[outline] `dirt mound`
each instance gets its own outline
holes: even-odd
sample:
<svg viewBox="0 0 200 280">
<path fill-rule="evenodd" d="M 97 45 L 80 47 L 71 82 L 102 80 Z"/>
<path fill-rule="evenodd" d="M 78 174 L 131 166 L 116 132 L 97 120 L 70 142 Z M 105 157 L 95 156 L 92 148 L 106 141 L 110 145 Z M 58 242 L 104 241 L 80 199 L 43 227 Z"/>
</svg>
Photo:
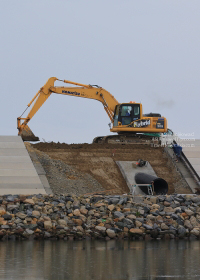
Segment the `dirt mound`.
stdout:
<svg viewBox="0 0 200 280">
<path fill-rule="evenodd" d="M 148 145 L 134 144 L 109 144 L 111 143 L 100 144 L 94 143 L 90 144 L 86 143 L 80 144 L 72 144 L 49 142 L 39 142 L 41 143 L 33 144 L 33 146 L 37 149 L 43 151 L 51 151 L 57 149 L 71 150 L 75 149 L 92 150 L 90 149 L 99 150 L 103 150 L 101 149 L 110 150 L 126 150 L 130 148 L 132 150 L 137 150 L 141 148 L 143 149 L 141 150 L 145 150 L 154 149 L 152 150 L 159 149 L 164 149 L 157 147 L 153 148 Z"/>
<path fill-rule="evenodd" d="M 74 169 L 78 173 L 84 174 L 96 180 L 105 191 L 112 190 L 113 193 L 120 194 L 129 192 L 129 190 L 124 179 L 119 170 L 116 161 L 136 161 L 141 158 L 150 162 L 150 163 L 157 175 L 157 176 L 162 178 L 168 182 L 169 190 L 169 194 L 175 193 L 177 188 L 179 193 L 191 193 L 190 189 L 182 183 L 183 181 L 180 175 L 174 168 L 172 164 L 166 155 L 162 147 L 152 147 L 143 145 L 131 144 L 127 145 L 119 144 L 77 144 L 55 143 L 54 142 L 46 143 L 41 142 L 33 145 L 34 148 L 43 152 L 53 160 L 60 161 Z M 82 185 L 77 184 L 78 188 L 82 189 Z M 87 179 L 85 182 L 87 186 Z"/>
</svg>

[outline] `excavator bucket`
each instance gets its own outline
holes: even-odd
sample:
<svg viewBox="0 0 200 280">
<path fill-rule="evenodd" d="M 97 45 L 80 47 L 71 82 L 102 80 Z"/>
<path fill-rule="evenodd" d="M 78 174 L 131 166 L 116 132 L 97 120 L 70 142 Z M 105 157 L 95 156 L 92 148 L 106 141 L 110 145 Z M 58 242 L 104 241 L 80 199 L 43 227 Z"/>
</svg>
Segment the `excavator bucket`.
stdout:
<svg viewBox="0 0 200 280">
<path fill-rule="evenodd" d="M 33 141 L 31 142 L 39 141 L 39 138 L 35 136 L 33 132 L 31 130 L 27 124 L 23 129 L 24 130 L 22 130 L 17 134 L 21 136 L 23 141 Z"/>
</svg>

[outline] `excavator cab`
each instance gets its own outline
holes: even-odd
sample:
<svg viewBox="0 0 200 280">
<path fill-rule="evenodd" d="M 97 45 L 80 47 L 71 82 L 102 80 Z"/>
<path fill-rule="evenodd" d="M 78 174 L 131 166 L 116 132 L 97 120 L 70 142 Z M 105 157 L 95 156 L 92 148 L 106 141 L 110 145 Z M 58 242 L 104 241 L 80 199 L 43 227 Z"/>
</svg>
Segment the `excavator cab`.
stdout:
<svg viewBox="0 0 200 280">
<path fill-rule="evenodd" d="M 125 103 L 117 104 L 115 107 L 114 115 L 113 120 L 113 125 L 109 131 L 114 132 L 119 134 L 130 133 L 134 134 L 141 133 L 139 134 L 150 133 L 162 133 L 167 131 L 167 122 L 166 118 L 162 117 L 161 114 L 155 113 L 143 114 L 142 104 L 140 103 L 131 102 L 129 103 Z"/>
<path fill-rule="evenodd" d="M 126 104 L 121 104 L 116 106 L 115 111 L 114 117 L 114 121 L 113 125 L 114 127 L 119 125 L 120 122 L 123 125 L 128 125 L 132 122 L 137 120 L 140 119 L 141 112 L 140 103 L 124 103 Z"/>
</svg>

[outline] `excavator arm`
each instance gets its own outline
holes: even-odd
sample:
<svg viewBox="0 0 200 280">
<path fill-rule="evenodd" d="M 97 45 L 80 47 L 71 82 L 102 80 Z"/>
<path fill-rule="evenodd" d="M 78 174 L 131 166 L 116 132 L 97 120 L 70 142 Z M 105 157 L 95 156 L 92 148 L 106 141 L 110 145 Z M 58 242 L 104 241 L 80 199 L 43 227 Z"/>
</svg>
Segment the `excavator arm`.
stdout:
<svg viewBox="0 0 200 280">
<path fill-rule="evenodd" d="M 40 89 L 27 106 L 27 110 L 30 106 L 31 109 L 26 118 L 22 118 L 23 114 L 17 118 L 17 126 L 19 133 L 24 141 L 37 141 L 40 139 L 35 136 L 28 126 L 28 123 L 33 117 L 44 103 L 48 99 L 52 93 L 67 95 L 72 96 L 93 99 L 99 101 L 103 104 L 104 108 L 110 119 L 112 123 L 113 121 L 115 106 L 119 104 L 117 100 L 107 91 L 101 87 L 98 86 L 86 85 L 65 80 L 60 80 L 55 77 L 50 77 L 44 86 Z M 53 85 L 57 81 L 61 81 L 67 84 L 76 85 L 69 87 L 57 87 Z"/>
</svg>

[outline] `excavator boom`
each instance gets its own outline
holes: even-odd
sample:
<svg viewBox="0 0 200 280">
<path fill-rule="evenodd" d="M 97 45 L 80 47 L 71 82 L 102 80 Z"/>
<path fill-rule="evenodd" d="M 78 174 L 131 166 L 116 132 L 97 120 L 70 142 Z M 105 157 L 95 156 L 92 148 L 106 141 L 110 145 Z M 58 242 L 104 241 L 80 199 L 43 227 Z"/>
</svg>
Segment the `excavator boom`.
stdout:
<svg viewBox="0 0 200 280">
<path fill-rule="evenodd" d="M 33 117 L 41 107 L 44 103 L 50 96 L 53 93 L 72 96 L 85 98 L 94 99 L 102 103 L 107 114 L 111 121 L 113 120 L 114 112 L 116 105 L 120 103 L 107 91 L 101 87 L 82 84 L 73 82 L 66 80 L 60 80 L 55 77 L 51 77 L 53 78 L 49 78 L 45 85 L 40 89 L 27 106 L 27 108 L 32 107 L 26 118 L 22 118 L 22 116 L 17 118 L 17 126 L 19 133 L 24 141 L 39 141 L 39 138 L 34 135 L 27 124 Z M 56 80 L 69 84 L 79 86 L 77 87 L 55 87 L 54 84 Z"/>
</svg>

